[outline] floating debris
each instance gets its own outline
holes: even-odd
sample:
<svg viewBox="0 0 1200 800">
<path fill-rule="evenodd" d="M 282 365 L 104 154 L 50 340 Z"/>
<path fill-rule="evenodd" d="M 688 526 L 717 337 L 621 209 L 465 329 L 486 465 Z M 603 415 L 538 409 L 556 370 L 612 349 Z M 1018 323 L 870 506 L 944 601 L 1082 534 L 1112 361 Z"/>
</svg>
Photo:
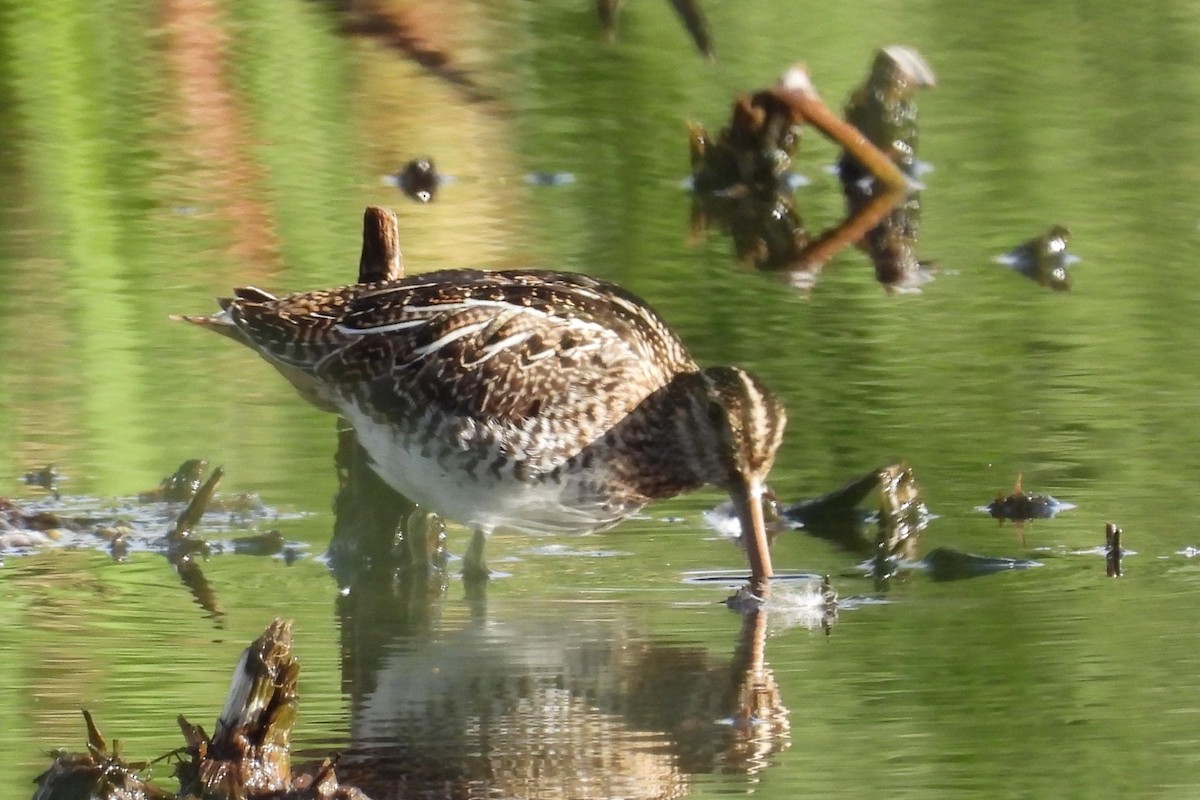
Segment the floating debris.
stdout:
<svg viewBox="0 0 1200 800">
<path fill-rule="evenodd" d="M 1081 260 L 1067 250 L 1070 232 L 1065 226 L 1055 225 L 1045 233 L 1021 244 L 1008 252 L 994 258 L 994 262 L 1008 267 L 1042 285 L 1057 291 L 1067 291 L 1072 287 L 1067 268 Z"/>
<path fill-rule="evenodd" d="M 936 86 L 936 79 L 930 67 L 915 49 L 898 45 L 883 48 L 877 52 L 866 82 L 852 93 L 845 110 L 846 120 L 859 130 L 897 165 L 916 187 L 920 162 L 917 158 L 917 109 L 915 98 L 916 90 Z M 921 212 L 920 192 L 913 190 L 889 212 L 881 222 L 866 233 L 859 244 L 872 259 L 879 282 L 896 291 L 913 291 L 933 278 L 929 262 L 919 261 L 916 254 Z M 876 179 L 852 153 L 844 152 L 837 166 L 849 215 L 853 215 L 870 206 L 881 188 Z"/>
<path fill-rule="evenodd" d="M 165 800 L 172 797 L 215 800 L 368 800 L 359 789 L 338 784 L 332 761 L 326 760 L 313 773 L 293 774 L 290 761 L 290 737 L 297 713 L 299 664 L 292 654 L 291 624 L 277 619 L 242 654 L 212 737 L 180 716 L 178 720 L 186 745 L 170 754 L 178 758 L 174 773 L 179 782 L 178 795 L 157 787 L 139 775 L 149 765 L 124 762 L 115 744 L 111 753 L 88 712 L 83 711 L 88 730 L 88 753 L 57 752 L 49 769 L 36 779 L 35 800 Z"/>
<path fill-rule="evenodd" d="M 784 194 L 770 193 L 739 194 L 735 193 L 709 192 L 694 194 L 691 209 L 690 229 L 692 241 L 701 241 L 711 229 L 730 237 L 738 262 L 748 267 L 766 270 L 784 270 L 796 263 L 810 242 L 810 236 L 791 199 Z"/>
<path fill-rule="evenodd" d="M 115 560 L 124 560 L 134 551 L 157 552 L 170 558 L 192 548 L 202 554 L 238 551 L 232 542 L 203 542 L 184 534 L 196 526 L 198 507 L 187 506 L 181 512 L 175 501 L 191 492 L 193 502 L 202 487 L 195 482 L 203 476 L 203 460 L 191 459 L 154 490 L 133 497 L 109 500 L 87 497 L 58 497 L 17 502 L 0 496 L 0 551 L 8 555 L 25 555 L 49 548 L 97 548 L 110 553 Z M 268 507 L 255 494 L 235 494 L 230 496 L 208 496 L 205 512 L 206 527 L 211 531 L 226 531 L 251 525 L 260 520 L 294 518 L 302 514 L 284 514 Z"/>
<path fill-rule="evenodd" d="M 207 542 L 193 534 L 193 529 L 199 522 L 214 494 L 216 487 L 224 476 L 224 468 L 218 466 L 204 483 L 193 494 L 187 506 L 178 516 L 165 537 L 170 552 L 177 555 L 198 552 L 208 555 L 211 551 Z"/>
<path fill-rule="evenodd" d="M 1105 529 L 1105 539 L 1106 573 L 1108 577 L 1122 577 L 1122 559 L 1124 552 L 1122 545 L 1122 538 L 1123 530 L 1113 522 L 1107 522 Z"/>
<path fill-rule="evenodd" d="M 692 174 L 692 187 L 695 192 L 743 195 L 754 192 L 776 193 L 781 189 L 781 177 L 789 171 L 800 136 L 801 121 L 775 87 L 757 91 L 748 96 L 741 96 L 735 100 L 728 125 L 713 139 L 701 123 L 688 122 L 688 137 Z"/>
<path fill-rule="evenodd" d="M 1027 569 L 1042 566 L 1042 562 L 1026 559 L 986 556 L 962 552 L 948 548 L 937 548 L 925 556 L 920 563 L 933 580 L 942 581 L 959 580 L 1013 570 Z"/>
<path fill-rule="evenodd" d="M 397 188 L 410 199 L 420 203 L 428 203 L 433 200 L 438 188 L 445 180 L 438 172 L 432 159 L 428 157 L 413 158 L 399 169 L 395 175 L 385 176 L 385 182 Z"/>
<path fill-rule="evenodd" d="M 573 173 L 567 172 L 532 172 L 524 175 L 524 181 L 528 184 L 536 186 L 551 187 L 558 187 L 572 184 L 576 182 L 576 177 Z"/>
<path fill-rule="evenodd" d="M 921 533 L 925 530 L 931 517 L 914 474 L 909 466 L 900 463 L 877 470 L 880 502 L 874 557 L 871 561 L 871 574 L 879 591 L 885 588 L 886 584 L 916 558 Z"/>
<path fill-rule="evenodd" d="M 286 542 L 281 532 L 275 528 L 260 534 L 233 538 L 230 542 L 230 546 L 235 553 L 246 555 L 264 556 L 280 554 L 285 550 Z"/>
<path fill-rule="evenodd" d="M 58 472 L 54 464 L 50 464 L 44 467 L 26 472 L 22 479 L 25 485 L 38 487 L 52 494 L 56 499 L 60 498 L 59 483 L 66 477 Z"/>
<path fill-rule="evenodd" d="M 1019 473 L 1011 494 L 1007 495 L 1000 495 L 988 505 L 980 508 L 1001 521 L 1012 521 L 1018 523 L 1030 520 L 1052 518 L 1062 511 L 1076 508 L 1073 504 L 1061 501 L 1049 495 L 1025 493 L 1022 487 L 1022 477 Z"/>
</svg>

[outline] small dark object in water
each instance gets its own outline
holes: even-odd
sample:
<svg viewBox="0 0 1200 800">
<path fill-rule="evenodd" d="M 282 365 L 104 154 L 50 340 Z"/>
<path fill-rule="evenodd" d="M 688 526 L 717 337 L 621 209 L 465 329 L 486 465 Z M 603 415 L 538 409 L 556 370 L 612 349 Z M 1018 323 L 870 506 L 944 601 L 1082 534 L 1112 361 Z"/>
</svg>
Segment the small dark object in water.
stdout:
<svg viewBox="0 0 1200 800">
<path fill-rule="evenodd" d="M 77 521 L 66 518 L 52 511 L 41 511 L 30 513 L 24 512 L 17 504 L 6 498 L 0 498 L 0 531 L 6 530 L 50 532 L 59 529 L 78 530 L 81 526 Z"/>
<path fill-rule="evenodd" d="M 1069 290 L 1071 285 L 1067 267 L 1079 261 L 1078 257 L 1067 251 L 1070 232 L 1065 226 L 1055 225 L 1045 233 L 1021 244 L 1004 254 L 995 257 L 994 262 L 1009 267 L 1042 285 L 1057 291 Z"/>
<path fill-rule="evenodd" d="M 58 472 L 54 464 L 50 464 L 44 467 L 27 472 L 23 477 L 23 481 L 26 485 L 39 487 L 51 493 L 56 499 L 60 499 L 59 482 L 65 477 Z"/>
<path fill-rule="evenodd" d="M 440 182 L 440 178 L 432 159 L 428 157 L 412 159 L 400 169 L 396 176 L 396 186 L 409 198 L 421 203 L 427 203 L 433 200 Z"/>
<path fill-rule="evenodd" d="M 281 532 L 275 529 L 256 535 L 234 538 L 230 543 L 235 553 L 261 556 L 278 554 L 283 552 L 285 541 Z"/>
<path fill-rule="evenodd" d="M 575 174 L 568 172 L 532 172 L 525 175 L 524 179 L 526 183 L 536 186 L 555 187 L 573 184 L 576 180 Z"/>
<path fill-rule="evenodd" d="M 786 269 L 797 261 L 810 241 L 810 236 L 791 199 L 782 193 L 765 192 L 737 193 L 707 192 L 694 194 L 691 211 L 691 240 L 702 241 L 711 228 L 731 237 L 738 262 L 749 267 L 766 270 Z"/>
<path fill-rule="evenodd" d="M 110 540 L 110 553 L 114 561 L 121 562 L 127 559 L 129 552 L 129 546 L 127 538 L 124 533 L 119 533 Z"/>
<path fill-rule="evenodd" d="M 182 463 L 173 474 L 163 479 L 155 489 L 140 494 L 138 499 L 144 502 L 190 502 L 201 486 L 203 476 L 209 463 L 202 459 L 190 459 Z"/>
<path fill-rule="evenodd" d="M 1024 493 L 1022 486 L 1022 476 L 1019 474 L 1012 493 L 1006 496 L 999 496 L 984 508 L 993 517 L 1002 521 L 1006 520 L 1020 522 L 1035 519 L 1046 519 L 1051 518 L 1061 511 L 1075 507 L 1048 495 Z"/>
<path fill-rule="evenodd" d="M 1106 573 L 1108 577 L 1122 577 L 1122 559 L 1124 552 L 1122 546 L 1122 538 L 1123 530 L 1113 522 L 1107 522 L 1105 530 L 1106 543 L 1105 547 L 1106 557 Z"/>
<path fill-rule="evenodd" d="M 930 514 L 912 469 L 907 464 L 896 464 L 878 470 L 880 502 L 874 551 L 870 571 L 879 591 L 908 564 L 916 558 L 921 534 L 928 525 Z"/>
<path fill-rule="evenodd" d="M 940 581 L 957 580 L 991 574 L 998 572 L 1041 566 L 1041 563 L 1033 560 L 985 556 L 957 551 L 949 548 L 937 548 L 927 554 L 922 562 L 932 579 Z"/>
</svg>

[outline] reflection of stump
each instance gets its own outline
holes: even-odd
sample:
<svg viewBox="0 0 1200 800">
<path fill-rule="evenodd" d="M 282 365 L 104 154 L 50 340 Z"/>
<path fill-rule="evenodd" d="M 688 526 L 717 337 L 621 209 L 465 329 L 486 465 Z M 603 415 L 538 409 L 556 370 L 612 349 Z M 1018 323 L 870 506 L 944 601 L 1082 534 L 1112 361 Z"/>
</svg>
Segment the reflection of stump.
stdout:
<svg viewBox="0 0 1200 800">
<path fill-rule="evenodd" d="M 429 530 L 437 530 L 438 524 L 414 514 L 418 506 L 388 486 L 371 468 L 368 455 L 347 423 L 342 419 L 339 424 L 338 445 L 335 463 L 339 480 L 339 489 L 334 501 L 335 521 L 328 554 L 335 569 L 355 571 L 360 567 L 397 565 L 410 562 L 420 554 L 428 564 L 427 552 L 438 549 L 440 538 L 430 542 L 426 537 Z M 362 247 L 357 281 L 362 283 L 398 280 L 403 277 L 403 260 L 399 245 L 398 225 L 395 213 L 388 209 L 372 206 L 364 212 Z M 396 546 L 408 539 L 418 539 L 402 550 Z"/>
<path fill-rule="evenodd" d="M 329 547 L 329 555 L 335 569 L 361 564 L 384 564 L 398 557 L 396 547 L 402 536 L 402 524 L 416 508 L 415 504 L 386 485 L 369 465 L 369 457 L 352 430 L 343 423 L 338 432 L 338 448 L 335 458 L 339 487 L 334 502 L 335 517 L 333 534 Z"/>
<path fill-rule="evenodd" d="M 846 109 L 846 119 L 879 148 L 911 179 L 916 175 L 917 111 L 914 96 L 918 89 L 936 85 L 936 77 L 919 53 L 908 47 L 894 46 L 881 49 L 877 54 L 866 82 L 853 93 Z M 878 280 L 885 285 L 909 286 L 920 280 L 922 265 L 916 254 L 921 214 L 920 192 L 910 191 L 880 222 L 863 236 L 860 243 L 873 262 Z M 849 213 L 854 214 L 869 206 L 880 192 L 871 169 L 845 150 L 837 166 Z"/>
</svg>

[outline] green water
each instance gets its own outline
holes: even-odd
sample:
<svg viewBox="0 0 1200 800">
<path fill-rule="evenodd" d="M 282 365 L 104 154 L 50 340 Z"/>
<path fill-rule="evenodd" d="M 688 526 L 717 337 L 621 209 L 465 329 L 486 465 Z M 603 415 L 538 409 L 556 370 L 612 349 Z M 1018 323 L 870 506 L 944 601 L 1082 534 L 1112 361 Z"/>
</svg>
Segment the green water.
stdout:
<svg viewBox="0 0 1200 800">
<path fill-rule="evenodd" d="M 26 798 L 50 748 L 83 746 L 82 707 L 136 760 L 178 747 L 177 713 L 211 727 L 238 653 L 275 615 L 294 619 L 302 675 L 297 750 L 304 759 L 344 750 L 348 767 L 372 795 L 588 797 L 755 794 L 762 797 L 1194 797 L 1200 787 L 1196 702 L 1199 564 L 1183 551 L 1200 545 L 1200 512 L 1191 500 L 1200 478 L 1195 264 L 1200 236 L 1200 10 L 1192 3 L 707 2 L 718 60 L 697 58 L 667 2 L 626 3 L 616 44 L 605 43 L 589 2 L 420 2 L 377 6 L 416 25 L 422 47 L 449 53 L 453 74 L 430 72 L 378 37 L 345 34 L 348 14 L 317 2 L 0 3 L 0 464 L 1 496 L 37 497 L 17 480 L 27 469 L 57 463 L 68 495 L 127 497 L 151 486 L 187 457 L 225 465 L 224 491 L 253 492 L 293 517 L 268 523 L 308 549 L 297 562 L 223 555 L 202 565 L 218 608 L 202 609 L 163 557 L 139 551 L 123 564 L 92 548 L 0 557 L 0 800 Z M 785 500 L 818 494 L 885 462 L 909 462 L 934 513 L 922 546 L 1038 559 L 1041 568 L 943 584 L 914 573 L 875 602 L 843 608 L 828 637 L 782 600 L 768 615 L 765 657 L 777 708 L 745 736 L 726 723 L 746 678 L 741 618 L 719 605 L 726 587 L 684 581 L 689 572 L 742 569 L 743 556 L 701 521 L 721 497 L 712 491 L 663 503 L 612 531 L 575 540 L 496 535 L 489 558 L 502 571 L 483 604 L 468 602 L 457 579 L 431 600 L 372 586 L 344 595 L 319 558 L 332 530 L 334 426 L 250 353 L 166 317 L 207 311 L 234 284 L 284 291 L 348 282 L 356 271 L 362 207 L 395 207 L 409 271 L 459 266 L 568 268 L 619 281 L 652 302 L 704 363 L 740 363 L 783 395 L 792 421 L 771 482 Z M 835 107 L 862 78 L 876 46 L 913 45 L 938 72 L 939 87 L 921 96 L 921 157 L 929 161 L 920 253 L 940 270 L 920 295 L 885 294 L 863 254 L 842 252 L 808 295 L 737 266 L 727 237 L 689 240 L 685 120 L 721 126 L 735 94 L 764 85 L 799 59 Z M 1054 294 L 989 259 L 1057 222 L 1072 229 L 1074 289 Z M 796 532 L 775 541 L 776 569 L 831 574 L 842 597 L 876 597 L 850 555 Z M 813 182 L 796 196 L 810 229 L 834 225 L 842 209 L 831 144 L 807 133 L 796 167 Z M 1021 474 L 1026 486 L 1078 506 L 1017 533 L 976 510 Z M 379 179 L 409 158 L 426 153 L 455 178 L 429 207 L 413 204 Z M 1096 552 L 1109 519 L 1126 529 L 1125 577 L 1110 581 Z M 523 182 L 528 171 L 571 171 L 576 182 L 552 189 Z M 451 551 L 462 552 L 465 532 L 451 529 Z"/>
</svg>

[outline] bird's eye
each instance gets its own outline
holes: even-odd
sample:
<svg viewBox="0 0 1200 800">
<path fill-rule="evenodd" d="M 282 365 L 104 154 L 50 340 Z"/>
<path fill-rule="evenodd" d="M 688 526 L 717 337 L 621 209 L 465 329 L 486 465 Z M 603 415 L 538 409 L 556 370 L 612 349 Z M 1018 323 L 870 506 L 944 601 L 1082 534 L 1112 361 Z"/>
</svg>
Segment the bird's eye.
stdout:
<svg viewBox="0 0 1200 800">
<path fill-rule="evenodd" d="M 719 403 L 711 400 L 708 405 L 707 412 L 709 419 L 715 424 L 720 424 L 725 417 L 725 411 L 723 406 Z"/>
</svg>

